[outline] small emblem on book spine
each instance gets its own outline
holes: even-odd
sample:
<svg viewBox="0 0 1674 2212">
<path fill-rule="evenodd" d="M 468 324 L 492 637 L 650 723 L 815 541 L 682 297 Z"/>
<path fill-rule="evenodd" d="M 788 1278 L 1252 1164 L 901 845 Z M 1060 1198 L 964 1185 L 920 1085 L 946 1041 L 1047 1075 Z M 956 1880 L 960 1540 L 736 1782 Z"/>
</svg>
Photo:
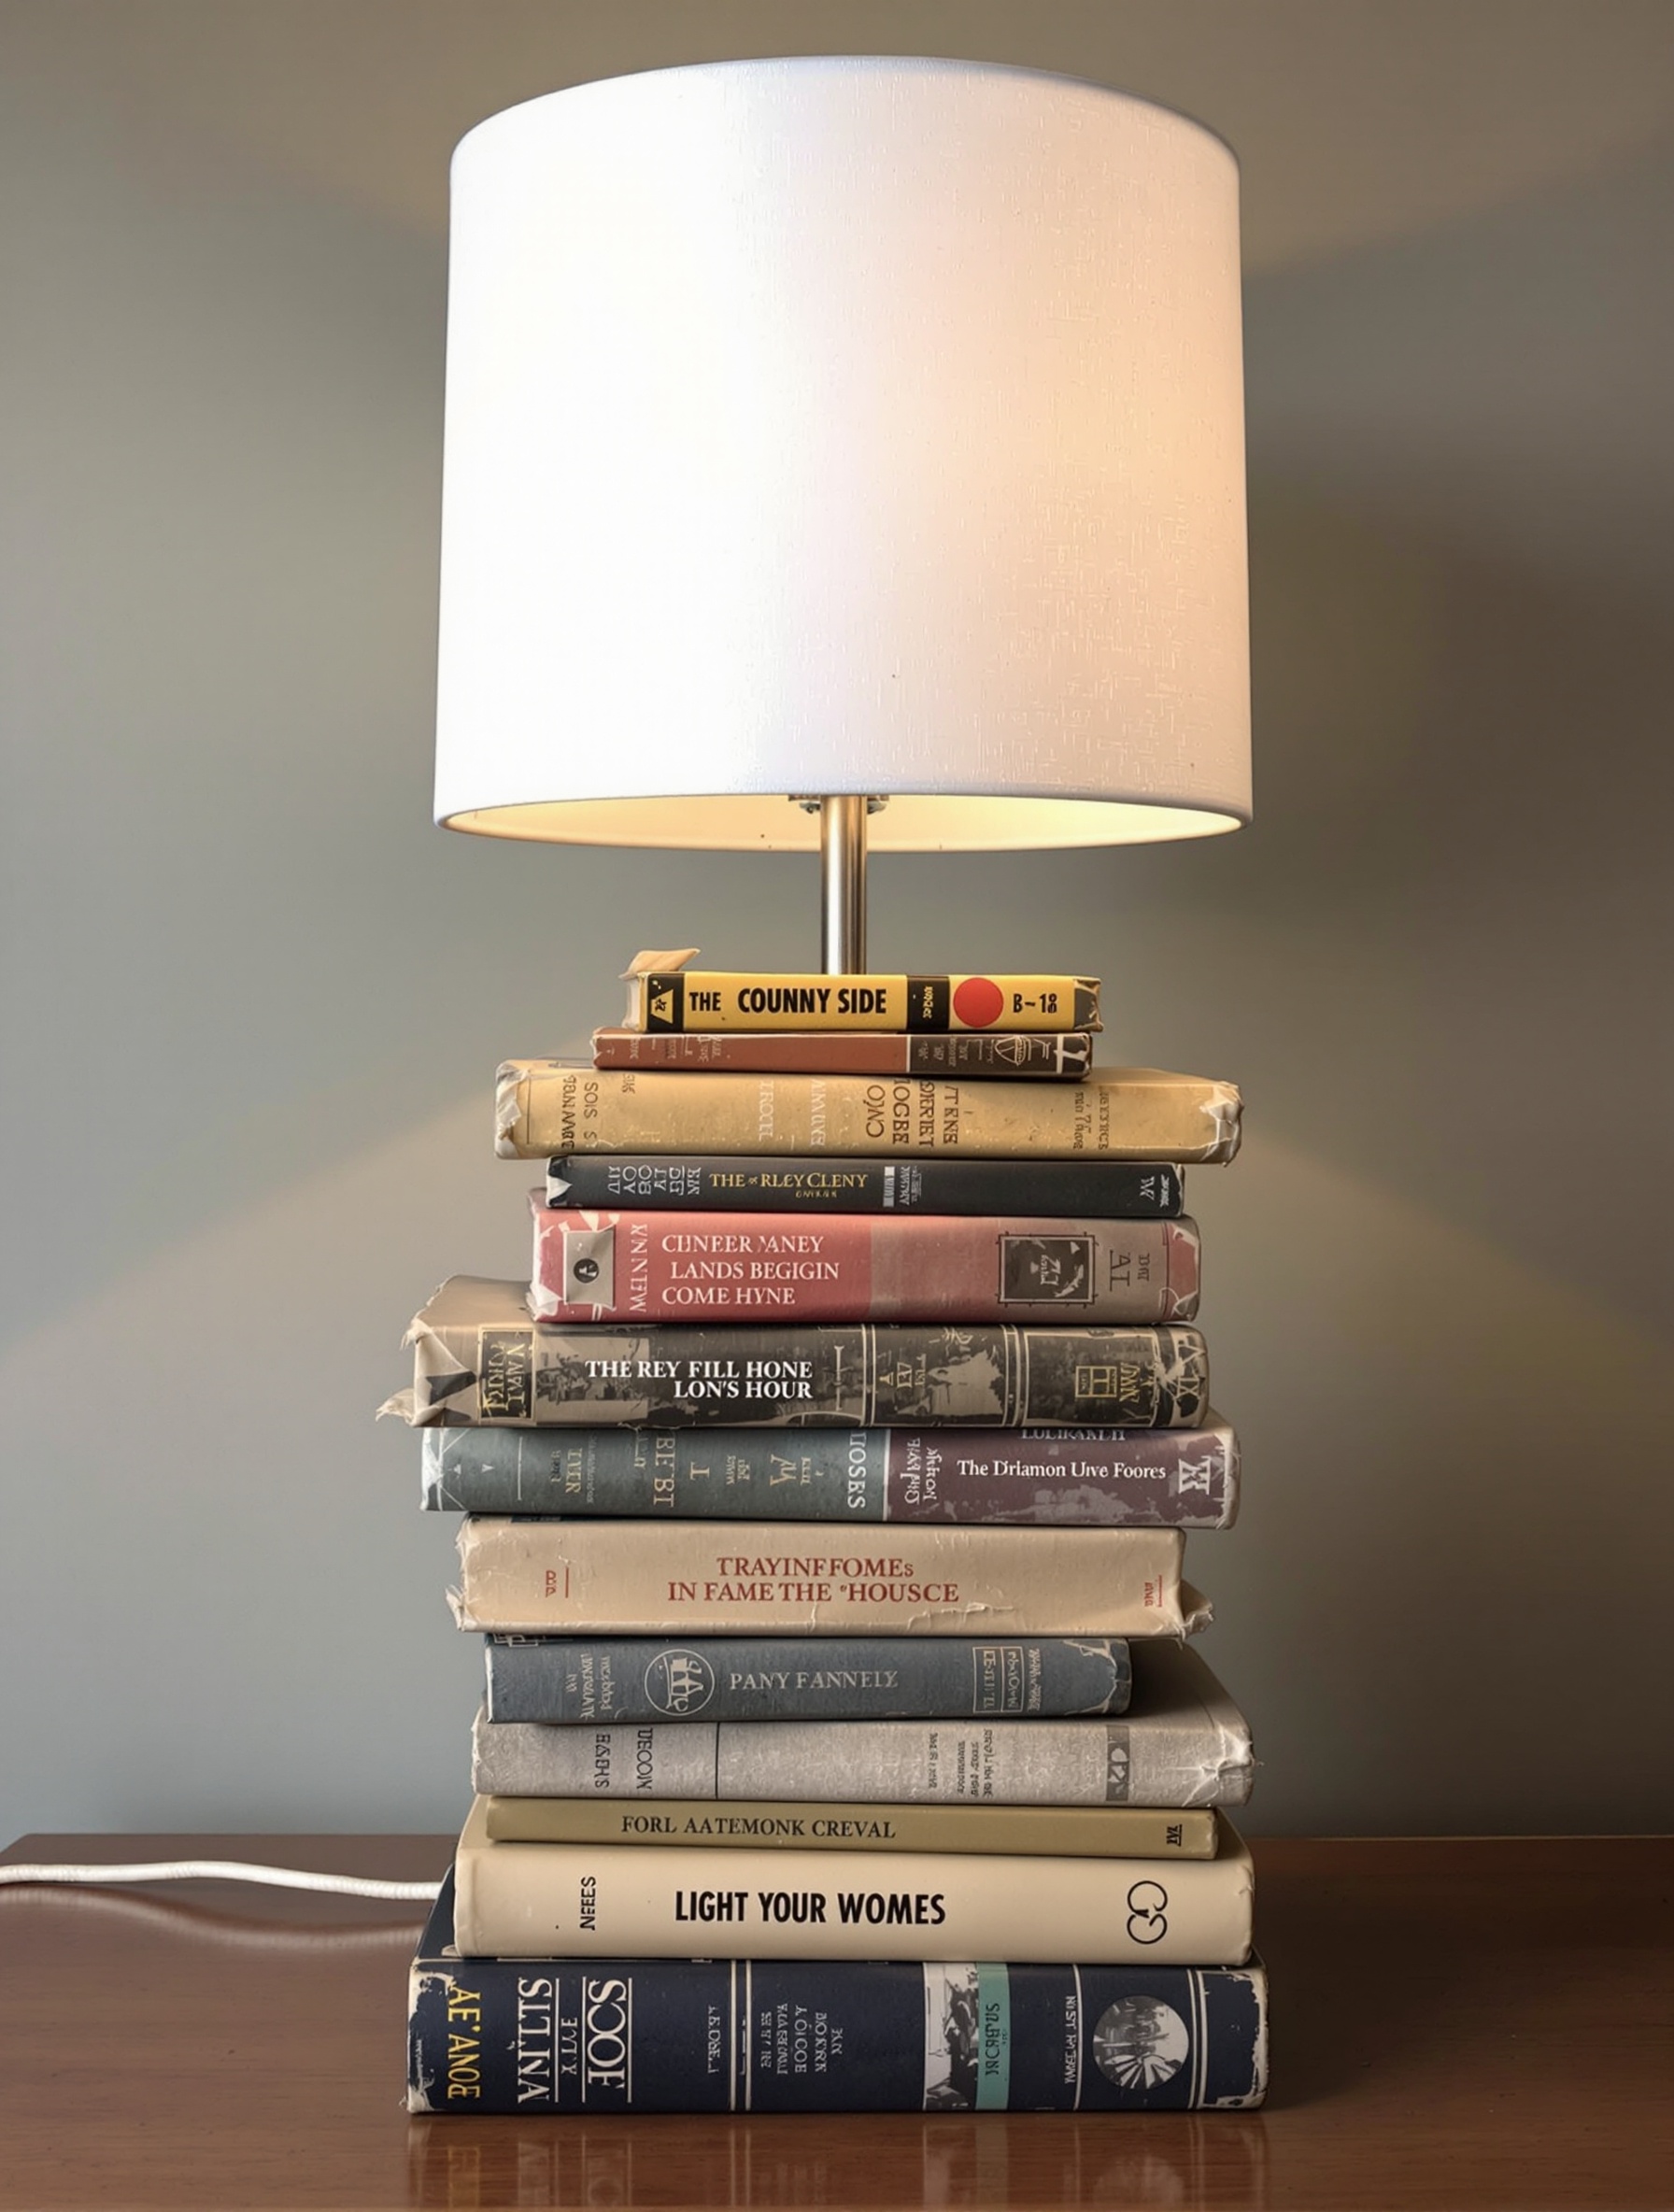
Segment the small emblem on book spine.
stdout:
<svg viewBox="0 0 1674 2212">
<path fill-rule="evenodd" d="M 482 1417 L 489 1420 L 528 1421 L 532 1412 L 532 1336 L 529 1330 L 479 1330 L 479 1410 Z"/>
<path fill-rule="evenodd" d="M 1088 1303 L 1094 1296 L 1094 1239 L 1090 1236 L 1052 1237 L 1004 1235 L 1000 1237 L 1000 1298 L 1002 1303 Z"/>
</svg>

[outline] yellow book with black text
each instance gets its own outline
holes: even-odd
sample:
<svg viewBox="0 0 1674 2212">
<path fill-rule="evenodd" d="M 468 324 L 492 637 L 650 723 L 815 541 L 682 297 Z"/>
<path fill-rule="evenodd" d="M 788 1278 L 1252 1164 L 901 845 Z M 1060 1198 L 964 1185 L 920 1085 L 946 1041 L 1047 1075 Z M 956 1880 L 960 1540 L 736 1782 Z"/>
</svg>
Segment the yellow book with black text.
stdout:
<svg viewBox="0 0 1674 2212">
<path fill-rule="evenodd" d="M 1099 1028 L 1098 980 L 1059 974 L 912 975 L 898 973 L 831 974 L 695 971 L 674 969 L 630 972 L 625 1028 L 643 1033 L 683 1032 L 864 1031 L 886 1032 L 1086 1031 Z"/>
</svg>

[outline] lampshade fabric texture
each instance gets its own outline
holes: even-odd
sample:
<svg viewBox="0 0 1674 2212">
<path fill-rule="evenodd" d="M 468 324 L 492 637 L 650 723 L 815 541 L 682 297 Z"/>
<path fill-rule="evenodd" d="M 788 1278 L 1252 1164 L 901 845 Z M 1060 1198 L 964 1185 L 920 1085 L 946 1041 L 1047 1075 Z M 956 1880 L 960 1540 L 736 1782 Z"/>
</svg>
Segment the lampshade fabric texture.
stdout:
<svg viewBox="0 0 1674 2212">
<path fill-rule="evenodd" d="M 1207 833 L 1249 818 L 1249 730 L 1236 163 L 1212 132 L 1150 104 L 1076 80 L 971 64 L 874 58 L 704 64 L 578 86 L 492 116 L 461 141 L 453 169 L 436 787 L 437 819 L 496 834 L 639 844 L 795 847 L 817 843 L 817 820 L 786 795 L 859 791 L 889 797 L 870 826 L 874 848 L 1068 845 Z"/>
</svg>

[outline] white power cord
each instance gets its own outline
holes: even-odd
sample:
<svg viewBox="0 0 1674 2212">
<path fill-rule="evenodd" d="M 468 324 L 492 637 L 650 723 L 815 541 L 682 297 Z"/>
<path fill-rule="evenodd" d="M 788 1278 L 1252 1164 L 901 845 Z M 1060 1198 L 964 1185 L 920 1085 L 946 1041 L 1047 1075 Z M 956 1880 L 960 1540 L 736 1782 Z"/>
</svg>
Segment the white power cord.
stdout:
<svg viewBox="0 0 1674 2212">
<path fill-rule="evenodd" d="M 404 1882 L 223 1860 L 199 1860 L 126 1864 L 0 1864 L 0 1884 L 51 1883 L 110 1885 L 191 1879 L 208 1879 L 245 1881 L 299 1890 L 321 1892 L 381 1900 L 434 1902 L 440 1884 L 434 1881 Z"/>
</svg>

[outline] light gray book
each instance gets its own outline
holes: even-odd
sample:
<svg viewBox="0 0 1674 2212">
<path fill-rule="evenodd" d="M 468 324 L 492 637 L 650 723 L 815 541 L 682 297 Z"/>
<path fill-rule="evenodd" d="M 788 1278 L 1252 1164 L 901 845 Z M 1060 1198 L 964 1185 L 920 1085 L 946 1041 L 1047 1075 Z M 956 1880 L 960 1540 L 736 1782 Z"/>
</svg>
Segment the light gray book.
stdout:
<svg viewBox="0 0 1674 2212">
<path fill-rule="evenodd" d="M 820 1800 L 841 1795 L 877 1802 L 1175 1806 L 1237 1806 L 1248 1799 L 1254 1765 L 1248 1725 L 1204 1662 L 1184 1644 L 1158 1640 L 1132 1645 L 1133 1696 L 1123 1719 L 987 1719 L 835 1722 L 749 1721 L 598 1726 L 476 1720 L 472 1783 L 478 1795 Z"/>
</svg>

